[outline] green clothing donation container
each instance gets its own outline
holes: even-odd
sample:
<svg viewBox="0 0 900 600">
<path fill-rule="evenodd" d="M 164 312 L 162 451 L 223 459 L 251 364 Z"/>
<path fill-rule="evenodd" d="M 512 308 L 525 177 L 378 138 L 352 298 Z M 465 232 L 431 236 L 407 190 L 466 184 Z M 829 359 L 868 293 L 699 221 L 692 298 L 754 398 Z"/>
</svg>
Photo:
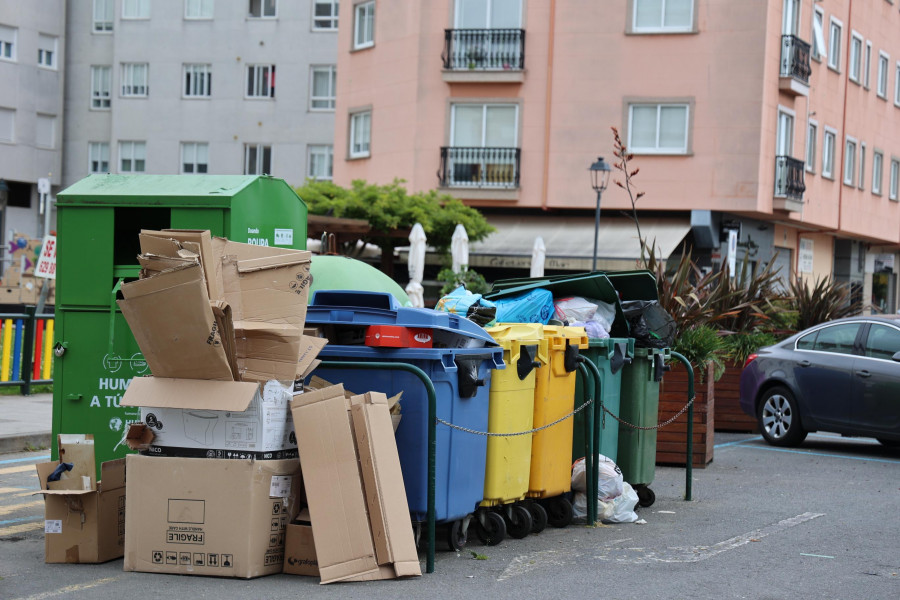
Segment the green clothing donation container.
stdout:
<svg viewBox="0 0 900 600">
<path fill-rule="evenodd" d="M 140 420 L 139 409 L 120 407 L 119 402 L 132 378 L 150 373 L 127 324 L 115 303 L 120 284 L 138 278 L 139 231 L 143 230 L 180 229 L 210 230 L 212 236 L 222 236 L 237 242 L 305 250 L 307 235 L 307 206 L 285 181 L 267 176 L 195 175 L 91 175 L 59 193 L 57 199 L 58 250 L 55 363 L 52 426 L 54 459 L 58 457 L 57 433 L 93 434 L 97 464 L 125 455 L 127 449 L 120 442 L 129 423 Z"/>
</svg>

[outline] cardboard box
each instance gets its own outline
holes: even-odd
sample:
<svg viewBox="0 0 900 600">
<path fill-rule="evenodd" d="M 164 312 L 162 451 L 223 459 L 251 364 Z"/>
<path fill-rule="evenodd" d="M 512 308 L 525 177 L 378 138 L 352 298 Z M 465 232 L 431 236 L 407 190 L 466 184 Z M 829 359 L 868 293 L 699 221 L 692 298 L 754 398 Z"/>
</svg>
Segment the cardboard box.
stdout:
<svg viewBox="0 0 900 600">
<path fill-rule="evenodd" d="M 7 267 L 3 275 L 3 282 L 6 287 L 18 287 L 21 280 L 21 276 L 22 274 L 20 265 L 14 262 Z"/>
<path fill-rule="evenodd" d="M 221 270 L 221 264 L 213 254 L 211 233 L 207 230 L 167 229 L 162 231 L 142 230 L 140 234 L 141 249 L 142 253 L 149 252 L 155 249 L 159 250 L 166 246 L 160 246 L 154 243 L 169 240 L 177 242 L 177 248 L 173 249 L 175 253 L 167 252 L 163 255 L 175 256 L 179 247 L 198 252 L 210 300 L 224 300 L 224 291 L 222 287 Z"/>
<path fill-rule="evenodd" d="M 61 463 L 47 462 L 36 465 L 41 491 L 45 498 L 45 563 L 101 563 L 123 556 L 125 532 L 125 459 L 103 462 L 100 480 L 96 481 L 96 469 L 92 444 L 80 444 L 66 453 L 65 461 L 74 461 L 74 470 L 64 473 L 62 481 L 48 482 L 48 478 Z M 60 439 L 60 452 L 69 447 Z"/>
<path fill-rule="evenodd" d="M 214 460 L 130 455 L 125 458 L 128 471 L 124 571 L 131 571 L 250 578 L 282 572 L 284 560 L 284 537 L 287 524 L 297 512 L 296 500 L 300 477 L 298 459 L 265 461 L 247 460 Z"/>
<path fill-rule="evenodd" d="M 305 522 L 288 524 L 286 532 L 285 545 L 285 559 L 283 572 L 287 574 L 309 576 L 320 576 L 311 523 Z"/>
<path fill-rule="evenodd" d="M 293 381 L 284 382 L 270 381 L 261 389 L 256 383 L 145 377 L 135 377 L 119 403 L 123 406 L 141 407 L 141 419 L 153 433 L 153 439 L 147 443 L 145 452 L 157 456 L 170 456 L 239 459 L 252 458 L 270 460 L 297 457 L 297 445 L 290 409 Z"/>
</svg>

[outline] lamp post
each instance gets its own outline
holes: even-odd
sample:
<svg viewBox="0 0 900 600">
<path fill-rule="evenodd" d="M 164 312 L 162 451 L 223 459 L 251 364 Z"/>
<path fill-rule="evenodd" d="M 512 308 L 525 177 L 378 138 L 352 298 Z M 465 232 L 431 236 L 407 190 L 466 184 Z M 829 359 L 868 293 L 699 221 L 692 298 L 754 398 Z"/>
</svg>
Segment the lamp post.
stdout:
<svg viewBox="0 0 900 600">
<path fill-rule="evenodd" d="M 9 187 L 7 183 L 4 179 L 0 178 L 0 254 L 2 254 L 2 245 L 4 241 L 3 230 L 6 224 L 5 221 L 5 214 L 8 203 L 9 191 Z M 1 264 L 0 268 L 2 268 Z"/>
<path fill-rule="evenodd" d="M 589 169 L 591 175 L 592 187 L 597 193 L 595 216 L 594 249 L 592 259 L 592 271 L 596 270 L 597 257 L 601 199 L 602 193 L 607 187 L 611 171 L 610 165 L 604 161 L 603 157 L 598 157 L 597 161 L 592 164 Z"/>
</svg>

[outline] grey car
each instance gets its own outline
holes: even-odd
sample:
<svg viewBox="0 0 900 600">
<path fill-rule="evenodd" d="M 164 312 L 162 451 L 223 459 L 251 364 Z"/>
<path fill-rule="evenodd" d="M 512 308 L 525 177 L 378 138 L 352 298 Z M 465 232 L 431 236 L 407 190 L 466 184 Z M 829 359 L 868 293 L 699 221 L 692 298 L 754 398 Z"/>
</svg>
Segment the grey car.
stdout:
<svg viewBox="0 0 900 600">
<path fill-rule="evenodd" d="M 777 344 L 760 350 L 749 358 L 742 372 L 740 384 L 741 409 L 757 419 L 761 434 L 768 443 L 778 446 L 799 445 L 810 431 L 827 431 L 849 436 L 874 437 L 887 446 L 900 446 L 900 317 L 865 316 L 841 319 L 821 324 L 799 333 Z"/>
</svg>

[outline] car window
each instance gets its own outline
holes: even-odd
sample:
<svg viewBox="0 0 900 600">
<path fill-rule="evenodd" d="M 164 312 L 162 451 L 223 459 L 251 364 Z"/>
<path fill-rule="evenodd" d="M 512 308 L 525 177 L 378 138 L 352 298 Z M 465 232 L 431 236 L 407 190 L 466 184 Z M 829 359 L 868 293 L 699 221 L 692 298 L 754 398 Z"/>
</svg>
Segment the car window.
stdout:
<svg viewBox="0 0 900 600">
<path fill-rule="evenodd" d="M 818 332 L 816 331 L 811 333 L 804 336 L 798 340 L 796 345 L 796 349 L 803 350 L 812 350 L 814 346 Z"/>
<path fill-rule="evenodd" d="M 846 323 L 823 328 L 819 330 L 813 349 L 818 351 L 845 354 L 852 354 L 854 342 L 861 324 L 859 323 Z"/>
<path fill-rule="evenodd" d="M 868 357 L 890 360 L 895 353 L 900 351 L 900 330 L 892 327 L 878 324 L 872 324 L 869 331 L 864 354 Z"/>
</svg>

